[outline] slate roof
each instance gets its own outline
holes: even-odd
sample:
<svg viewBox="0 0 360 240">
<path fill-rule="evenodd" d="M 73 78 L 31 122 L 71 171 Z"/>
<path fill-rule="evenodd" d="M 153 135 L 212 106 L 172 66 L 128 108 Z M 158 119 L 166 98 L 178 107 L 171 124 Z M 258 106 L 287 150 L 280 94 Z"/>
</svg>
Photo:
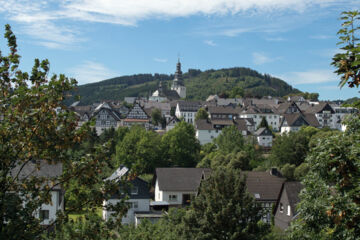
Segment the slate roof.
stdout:
<svg viewBox="0 0 360 240">
<path fill-rule="evenodd" d="M 241 110 L 241 108 L 240 107 L 224 106 L 209 106 L 207 110 L 210 114 L 239 114 Z"/>
<path fill-rule="evenodd" d="M 292 212 L 295 213 L 296 211 L 296 206 L 300 201 L 299 194 L 301 190 L 302 190 L 304 186 L 299 182 L 285 182 L 284 185 L 284 191 L 286 191 L 288 197 L 289 203 L 291 207 Z"/>
<path fill-rule="evenodd" d="M 304 122 L 311 126 L 315 127 L 319 127 L 320 125 L 315 115 L 313 114 L 307 114 L 294 113 L 290 114 L 284 114 L 283 116 L 283 120 L 281 124 L 282 127 L 285 119 L 289 127 L 300 127 L 304 125 L 305 124 L 301 124 L 301 122 Z"/>
<path fill-rule="evenodd" d="M 157 179 L 160 191 L 186 191 L 195 192 L 198 188 L 202 179 L 203 173 L 206 177 L 212 170 L 208 168 L 156 168 L 154 179 Z"/>
<path fill-rule="evenodd" d="M 215 130 L 215 127 L 214 129 L 212 122 L 211 124 L 210 120 L 206 119 L 200 119 L 195 122 L 196 128 L 198 130 Z"/>
<path fill-rule="evenodd" d="M 185 112 L 197 112 L 200 107 L 201 107 L 201 103 L 197 101 L 179 101 L 178 104 L 180 111 Z"/>
<path fill-rule="evenodd" d="M 275 202 L 277 200 L 281 190 L 282 186 L 286 179 L 276 176 L 270 174 L 270 172 L 262 171 L 249 171 L 241 173 L 246 175 L 246 183 L 247 189 L 250 194 L 255 197 L 255 194 L 259 194 L 259 198 L 256 198 L 256 200 L 261 201 L 273 201 Z"/>
<path fill-rule="evenodd" d="M 282 103 L 278 105 L 277 109 L 278 113 L 283 114 L 288 113 L 286 112 L 289 107 L 293 105 L 297 107 L 300 111 L 301 113 L 301 110 L 295 102 L 284 102 L 286 103 Z"/>
<path fill-rule="evenodd" d="M 61 176 L 62 172 L 62 163 L 52 163 L 45 160 L 39 160 L 37 161 L 30 161 L 26 163 L 22 169 L 21 170 L 22 165 L 21 163 L 11 170 L 11 176 L 14 177 L 18 174 L 19 170 L 20 171 L 19 176 L 19 180 L 25 179 L 29 177 L 38 177 L 55 178 Z M 62 186 L 58 185 L 53 188 L 56 189 L 60 189 L 61 187 Z"/>
<path fill-rule="evenodd" d="M 320 113 L 326 109 L 330 111 L 331 113 L 335 113 L 334 109 L 333 109 L 329 103 L 325 102 L 321 102 L 318 104 L 316 104 L 310 107 L 305 111 L 308 113 Z"/>
<path fill-rule="evenodd" d="M 273 135 L 270 130 L 264 127 L 260 128 L 254 133 L 254 135 L 259 136 L 271 136 Z"/>
</svg>

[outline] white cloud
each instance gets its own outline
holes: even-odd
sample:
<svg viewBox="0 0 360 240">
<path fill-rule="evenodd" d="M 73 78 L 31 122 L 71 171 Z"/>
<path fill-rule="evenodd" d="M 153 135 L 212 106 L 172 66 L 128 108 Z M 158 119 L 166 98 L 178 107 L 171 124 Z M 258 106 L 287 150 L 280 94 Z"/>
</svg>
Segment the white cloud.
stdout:
<svg viewBox="0 0 360 240">
<path fill-rule="evenodd" d="M 310 38 L 320 40 L 325 40 L 334 38 L 336 36 L 328 35 L 312 35 L 314 36 L 310 36 Z"/>
<path fill-rule="evenodd" d="M 166 19 L 196 15 L 210 16 L 214 16 L 234 15 L 246 13 L 254 14 L 275 13 L 293 11 L 301 13 L 312 7 L 328 7 L 330 3 L 339 5 L 353 0 L 245 0 L 165 0 L 72 0 L 60 1 L 28 0 L 0 0 L 0 12 L 5 13 L 7 18 L 23 25 L 24 32 L 48 47 L 56 47 L 67 46 L 81 42 L 79 32 L 70 30 L 76 21 L 109 23 L 130 26 L 135 26 L 140 21 L 148 19 Z M 235 36 L 241 33 L 251 31 L 253 29 L 241 28 L 235 27 L 223 30 L 220 34 L 227 36 Z M 274 30 L 270 28 L 268 30 L 262 29 L 270 32 Z"/>
<path fill-rule="evenodd" d="M 331 70 L 319 69 L 317 70 L 311 70 L 300 72 L 292 72 L 286 73 L 280 76 L 281 79 L 283 79 L 289 83 L 294 84 L 300 85 L 303 84 L 316 84 L 321 83 L 338 81 L 338 76 Z"/>
<path fill-rule="evenodd" d="M 217 46 L 216 42 L 215 44 L 213 40 L 205 40 L 204 43 L 208 45 L 214 47 L 212 46 Z"/>
<path fill-rule="evenodd" d="M 261 65 L 267 63 L 273 62 L 281 59 L 281 57 L 270 57 L 265 54 L 266 53 L 258 52 L 253 52 L 252 55 L 253 63 L 257 65 Z"/>
<path fill-rule="evenodd" d="M 280 37 L 268 37 L 264 39 L 267 41 L 273 41 L 277 42 L 282 41 L 286 41 L 287 39 Z"/>
<path fill-rule="evenodd" d="M 154 58 L 153 60 L 156 62 L 164 63 L 168 62 L 168 59 L 160 58 Z"/>
<path fill-rule="evenodd" d="M 79 85 L 89 83 L 96 82 L 114 77 L 121 75 L 117 73 L 116 72 L 109 69 L 103 65 L 103 64 L 92 61 L 84 61 L 83 63 L 69 70 L 70 74 L 69 75 L 73 77 L 77 80 Z"/>
</svg>

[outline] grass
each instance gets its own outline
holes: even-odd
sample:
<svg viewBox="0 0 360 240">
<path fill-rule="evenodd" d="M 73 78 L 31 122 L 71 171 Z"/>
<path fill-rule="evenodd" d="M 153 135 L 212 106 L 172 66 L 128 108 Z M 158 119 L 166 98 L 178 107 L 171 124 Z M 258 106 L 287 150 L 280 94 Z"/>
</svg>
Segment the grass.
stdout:
<svg viewBox="0 0 360 240">
<path fill-rule="evenodd" d="M 69 218 L 75 221 L 84 216 L 85 216 L 86 213 L 90 213 L 92 211 L 89 209 L 85 210 L 81 210 L 83 211 L 69 213 Z M 97 216 L 102 217 L 102 209 L 101 207 L 97 207 L 95 211 L 96 215 L 99 215 Z"/>
</svg>

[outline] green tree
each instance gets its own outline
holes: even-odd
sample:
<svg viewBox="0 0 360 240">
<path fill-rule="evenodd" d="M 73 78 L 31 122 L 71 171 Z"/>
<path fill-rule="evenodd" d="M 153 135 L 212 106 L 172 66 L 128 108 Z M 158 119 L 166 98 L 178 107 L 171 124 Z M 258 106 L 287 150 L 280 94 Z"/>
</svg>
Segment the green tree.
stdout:
<svg viewBox="0 0 360 240">
<path fill-rule="evenodd" d="M 241 133 L 237 128 L 237 127 L 233 125 L 233 126 L 223 128 L 221 133 L 218 137 L 214 139 L 214 142 L 217 146 L 219 150 L 220 151 L 226 154 L 227 153 L 236 152 L 240 151 L 243 147 L 244 145 L 244 141 L 243 137 Z"/>
<path fill-rule="evenodd" d="M 359 156 L 360 142 L 360 119 L 358 115 L 348 122 L 348 127 L 346 133 L 338 133 L 326 138 L 322 138 L 312 150 L 306 160 L 309 167 L 309 172 L 303 180 L 305 190 L 300 195 L 301 201 L 298 205 L 299 218 L 293 226 L 290 233 L 290 239 L 358 239 L 360 232 L 359 222 L 360 216 L 360 160 Z"/>
<path fill-rule="evenodd" d="M 360 28 L 359 22 L 360 20 L 360 12 L 356 10 L 354 11 L 348 11 L 342 12 L 341 20 L 343 20 L 342 27 L 338 32 L 340 42 L 338 42 L 338 45 L 343 45 L 340 49 L 344 52 L 336 54 L 333 58 L 332 65 L 338 70 L 334 71 L 341 76 L 341 80 L 338 86 L 343 87 L 347 82 L 351 88 L 355 86 L 358 87 L 360 83 L 360 50 L 359 34 L 358 32 Z"/>
<path fill-rule="evenodd" d="M 244 96 L 244 89 L 241 87 L 234 87 L 230 92 L 229 97 L 232 98 L 240 98 Z"/>
<path fill-rule="evenodd" d="M 156 167 L 165 166 L 162 162 L 161 145 L 160 147 L 161 138 L 156 132 L 148 131 L 144 128 L 140 126 L 132 126 L 130 130 L 124 137 L 122 141 L 118 142 L 116 149 L 115 161 L 116 161 L 118 165 L 122 164 L 131 169 L 135 173 L 139 174 L 146 173 L 152 173 Z"/>
<path fill-rule="evenodd" d="M 199 194 L 192 203 L 189 209 L 183 219 L 183 232 L 186 239 L 259 239 L 267 233 L 269 229 L 266 225 L 259 223 L 263 214 L 261 206 L 255 202 L 254 198 L 249 195 L 246 189 L 245 178 L 241 176 L 240 172 L 233 169 L 223 168 L 212 172 L 211 177 L 203 182 L 199 190 Z"/>
<path fill-rule="evenodd" d="M 203 108 L 199 108 L 199 109 L 196 114 L 195 118 L 195 122 L 196 121 L 200 119 L 208 119 L 208 115 L 207 111 Z"/>
<path fill-rule="evenodd" d="M 268 123 L 265 117 L 262 117 L 262 119 L 260 123 L 258 128 L 269 128 Z"/>
<path fill-rule="evenodd" d="M 160 109 L 156 108 L 157 109 L 152 110 L 151 115 L 152 122 L 155 126 L 160 124 L 162 121 L 162 114 Z"/>
<path fill-rule="evenodd" d="M 299 181 L 303 179 L 307 174 L 309 170 L 309 167 L 307 163 L 305 162 L 301 164 L 297 167 L 296 168 L 294 172 L 294 178 Z"/>
<path fill-rule="evenodd" d="M 292 164 L 287 163 L 280 169 L 282 170 L 280 170 L 282 174 L 285 178 L 289 180 L 293 180 L 294 178 L 294 174 L 296 166 Z"/>
<path fill-rule="evenodd" d="M 90 122 L 77 129 L 77 118 L 76 114 L 68 110 L 62 103 L 68 91 L 72 90 L 76 83 L 75 79 L 69 79 L 62 75 L 49 77 L 49 61 L 35 59 L 31 74 L 19 70 L 20 56 L 17 52 L 17 45 L 16 38 L 9 25 L 5 25 L 5 35 L 9 49 L 8 56 L 0 55 L 0 112 L 1 116 L 0 129 L 0 239 L 37 239 L 45 229 L 40 224 L 40 220 L 36 218 L 34 213 L 44 204 L 51 204 L 51 191 L 60 184 L 65 184 L 74 179 L 79 179 L 79 187 L 95 185 L 99 188 L 93 188 L 92 198 L 82 199 L 85 204 L 89 204 L 93 207 L 100 206 L 108 193 L 115 185 L 103 181 L 100 171 L 107 165 L 108 155 L 108 148 L 97 146 L 86 154 L 69 154 L 69 150 L 86 140 L 90 140 L 91 136 Z M 49 164 L 62 163 L 64 171 L 61 175 L 53 178 L 37 176 L 21 173 L 25 166 L 35 160 L 45 161 Z M 59 211 L 57 221 L 52 224 L 60 224 L 65 218 Z"/>
<path fill-rule="evenodd" d="M 195 130 L 192 124 L 181 121 L 175 127 L 169 131 L 163 136 L 161 141 L 164 159 L 168 166 L 189 167 L 194 167 L 198 163 L 200 155 L 200 149 L 201 149 L 199 141 L 195 138 Z"/>
</svg>

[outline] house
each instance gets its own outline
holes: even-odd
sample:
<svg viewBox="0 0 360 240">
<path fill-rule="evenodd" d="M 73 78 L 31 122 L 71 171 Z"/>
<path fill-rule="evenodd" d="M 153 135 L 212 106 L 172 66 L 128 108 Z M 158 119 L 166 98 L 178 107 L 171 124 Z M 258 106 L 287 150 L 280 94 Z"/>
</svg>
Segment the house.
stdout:
<svg viewBox="0 0 360 240">
<path fill-rule="evenodd" d="M 106 129 L 115 128 L 115 129 L 121 125 L 121 120 L 120 113 L 119 113 L 111 107 L 108 103 L 104 102 L 103 102 L 96 107 L 91 116 L 91 118 L 95 118 L 96 122 L 95 124 L 95 128 L 98 135 L 99 135 Z"/>
<path fill-rule="evenodd" d="M 246 177 L 246 186 L 248 191 L 250 195 L 254 197 L 256 202 L 260 203 L 267 212 L 263 217 L 263 221 L 270 224 L 271 220 L 272 208 L 276 205 L 282 186 L 286 179 L 281 177 L 281 176 L 276 169 L 272 169 L 269 171 L 248 171 L 243 173 Z"/>
<path fill-rule="evenodd" d="M 195 124 L 195 117 L 197 112 L 201 107 L 201 103 L 197 101 L 179 101 L 176 106 L 175 115 L 176 117 L 180 119 L 182 118 L 185 122 L 193 124 Z"/>
<path fill-rule="evenodd" d="M 189 205 L 191 201 L 197 194 L 201 181 L 207 178 L 211 172 L 211 169 L 205 168 L 156 168 L 155 174 L 153 179 L 153 183 L 155 186 L 155 202 L 166 202 L 170 206 L 179 206 Z"/>
<path fill-rule="evenodd" d="M 285 182 L 282 187 L 276 206 L 274 209 L 274 225 L 284 230 L 290 226 L 291 221 L 297 218 L 297 214 L 296 207 L 300 200 L 299 198 L 299 194 L 303 187 L 303 185 L 299 182 Z"/>
<path fill-rule="evenodd" d="M 127 213 L 122 219 L 122 224 L 135 224 L 136 218 L 135 214 L 150 214 L 150 193 L 149 184 L 145 181 L 138 177 L 128 179 L 129 187 L 123 186 L 119 182 L 119 188 L 117 193 L 112 195 L 110 199 L 103 201 L 103 219 L 107 221 L 112 217 L 112 214 L 114 214 L 109 207 L 114 205 L 121 201 L 128 194 L 129 199 L 125 201 L 129 204 L 129 208 Z M 121 177 L 126 177 L 129 172 L 129 169 L 121 165 L 107 180 L 112 180 L 119 181 Z"/>
<path fill-rule="evenodd" d="M 209 118 L 212 119 L 231 119 L 238 118 L 241 111 L 241 108 L 239 107 L 227 106 L 211 106 L 206 109 L 209 114 Z"/>
<path fill-rule="evenodd" d="M 22 168 L 21 164 L 12 169 L 11 174 L 12 178 L 19 174 L 19 179 L 25 179 L 29 177 L 43 178 L 47 178 L 48 182 L 44 184 L 49 186 L 51 197 L 51 202 L 47 204 L 42 204 L 39 208 L 37 212 L 35 212 L 35 216 L 41 220 L 40 225 L 49 225 L 55 221 L 57 216 L 56 215 L 58 211 L 64 212 L 64 194 L 65 192 L 61 184 L 53 187 L 51 181 L 57 182 L 57 178 L 62 174 L 62 163 L 57 163 L 51 164 L 44 160 L 39 161 L 30 161 L 26 163 Z"/>
<path fill-rule="evenodd" d="M 334 110 L 329 103 L 325 102 L 320 102 L 319 104 L 311 106 L 311 107 L 306 110 L 307 113 L 315 114 L 321 128 L 326 127 L 328 127 L 334 129 L 336 128 L 336 121 L 335 112 Z"/>
<path fill-rule="evenodd" d="M 346 131 L 344 130 L 345 128 L 343 122 L 347 115 L 348 116 L 352 114 L 359 113 L 359 110 L 353 107 L 348 107 L 332 106 L 335 112 L 334 120 L 335 124 L 335 129 L 341 130 L 342 131 Z"/>
<path fill-rule="evenodd" d="M 293 114 L 284 114 L 282 117 L 282 121 L 280 125 L 280 130 L 281 134 L 286 133 L 292 132 L 296 132 L 300 130 L 302 126 L 310 126 L 318 128 L 320 125 L 317 119 L 314 114 L 313 114 L 291 113 Z"/>
<path fill-rule="evenodd" d="M 212 140 L 221 134 L 223 128 L 226 127 L 235 125 L 239 131 L 243 136 L 247 136 L 251 134 L 250 133 L 249 129 L 252 129 L 252 126 L 249 127 L 250 121 L 249 121 L 245 119 L 239 119 L 241 118 L 233 119 L 226 118 L 222 119 L 201 119 L 197 120 L 195 124 L 196 132 L 196 137 L 199 141 L 201 145 L 212 142 Z"/>
<path fill-rule="evenodd" d="M 177 123 L 181 121 L 175 116 L 171 117 L 166 123 L 166 131 L 168 131 L 174 128 Z"/>
<path fill-rule="evenodd" d="M 127 116 L 123 121 L 123 125 L 129 127 L 130 127 L 133 125 L 141 125 L 148 129 L 150 128 L 150 118 L 148 115 L 140 105 L 141 104 L 135 103 L 133 108 L 130 111 Z"/>
<path fill-rule="evenodd" d="M 253 119 L 256 129 L 260 124 L 263 118 L 265 118 L 269 126 L 271 126 L 274 131 L 279 131 L 280 127 L 281 115 L 278 113 L 277 109 L 269 105 L 249 105 L 245 107 L 244 107 L 240 114 L 239 113 L 240 118 L 249 118 Z"/>
<path fill-rule="evenodd" d="M 263 128 L 259 128 L 254 134 L 256 136 L 259 146 L 266 147 L 272 147 L 273 135 L 271 131 L 267 128 L 261 127 Z"/>
</svg>

